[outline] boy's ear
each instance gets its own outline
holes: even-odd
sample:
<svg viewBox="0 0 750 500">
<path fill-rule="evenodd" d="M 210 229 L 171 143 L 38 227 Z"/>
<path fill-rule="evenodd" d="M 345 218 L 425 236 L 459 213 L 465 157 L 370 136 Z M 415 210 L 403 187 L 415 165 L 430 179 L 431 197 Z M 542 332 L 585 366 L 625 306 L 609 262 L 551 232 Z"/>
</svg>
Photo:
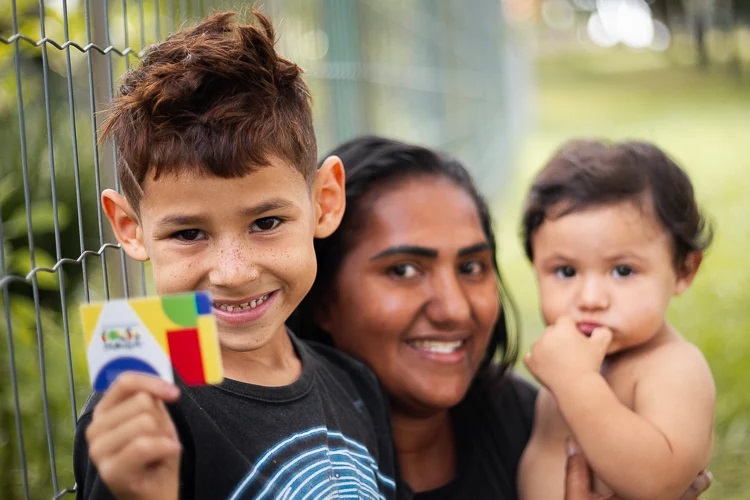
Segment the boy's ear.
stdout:
<svg viewBox="0 0 750 500">
<path fill-rule="evenodd" d="M 109 221 L 116 237 L 125 252 L 132 258 L 139 261 L 145 261 L 149 259 L 143 240 L 141 227 L 137 217 L 125 197 L 111 189 L 107 189 L 102 192 L 101 198 L 103 210 Z"/>
<path fill-rule="evenodd" d="M 696 275 L 701 263 L 703 255 L 701 251 L 693 251 L 687 255 L 683 264 L 678 272 L 675 294 L 679 294 L 685 291 L 689 287 Z"/>
<path fill-rule="evenodd" d="M 313 188 L 313 194 L 316 211 L 316 225 L 314 237 L 319 238 L 324 238 L 331 235 L 338 227 L 343 217 L 346 202 L 345 191 L 345 173 L 342 161 L 336 156 L 329 156 L 318 170 Z"/>
</svg>

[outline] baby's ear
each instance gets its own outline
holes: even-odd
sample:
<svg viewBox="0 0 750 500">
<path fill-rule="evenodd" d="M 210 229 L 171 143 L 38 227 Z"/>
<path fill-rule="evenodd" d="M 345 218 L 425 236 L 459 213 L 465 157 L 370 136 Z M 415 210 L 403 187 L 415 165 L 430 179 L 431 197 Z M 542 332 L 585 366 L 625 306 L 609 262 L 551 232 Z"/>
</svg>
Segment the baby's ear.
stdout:
<svg viewBox="0 0 750 500">
<path fill-rule="evenodd" d="M 316 225 L 314 237 L 323 238 L 330 236 L 338 227 L 343 217 L 346 203 L 345 188 L 345 171 L 341 160 L 336 156 L 329 156 L 318 170 L 313 188 L 313 195 L 316 211 Z"/>
<path fill-rule="evenodd" d="M 692 251 L 685 257 L 684 261 L 678 270 L 675 294 L 679 294 L 685 291 L 689 287 L 696 275 L 701 263 L 703 255 L 701 251 Z"/>
<path fill-rule="evenodd" d="M 145 261 L 149 259 L 143 240 L 141 226 L 135 213 L 126 198 L 115 191 L 111 189 L 107 189 L 102 192 L 101 198 L 103 210 L 109 221 L 116 237 L 125 252 L 132 258 L 139 261 Z"/>
</svg>

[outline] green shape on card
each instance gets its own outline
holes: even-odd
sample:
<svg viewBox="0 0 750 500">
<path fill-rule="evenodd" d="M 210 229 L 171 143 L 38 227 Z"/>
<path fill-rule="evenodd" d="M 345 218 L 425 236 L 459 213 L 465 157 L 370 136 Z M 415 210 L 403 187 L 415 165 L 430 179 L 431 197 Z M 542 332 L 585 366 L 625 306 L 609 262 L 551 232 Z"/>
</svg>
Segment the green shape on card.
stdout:
<svg viewBox="0 0 750 500">
<path fill-rule="evenodd" d="M 162 307 L 167 317 L 179 326 L 189 327 L 197 324 L 198 315 L 195 298 L 193 293 L 180 294 L 167 296 L 162 297 Z"/>
</svg>

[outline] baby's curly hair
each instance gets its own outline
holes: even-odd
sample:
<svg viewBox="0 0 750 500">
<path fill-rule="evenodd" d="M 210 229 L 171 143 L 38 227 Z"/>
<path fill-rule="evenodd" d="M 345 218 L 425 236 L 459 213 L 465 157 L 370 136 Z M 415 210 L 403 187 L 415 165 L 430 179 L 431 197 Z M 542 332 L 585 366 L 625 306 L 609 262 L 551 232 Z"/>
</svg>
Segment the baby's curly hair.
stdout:
<svg viewBox="0 0 750 500">
<path fill-rule="evenodd" d="M 545 220 L 559 217 L 594 206 L 630 201 L 652 209 L 657 221 L 671 236 L 675 269 L 682 270 L 688 255 L 695 251 L 705 251 L 710 245 L 713 235 L 712 227 L 701 212 L 695 199 L 693 186 L 687 174 L 663 151 L 652 143 L 636 141 L 613 143 L 593 139 L 570 141 L 560 148 L 537 175 L 527 196 L 522 219 L 522 237 L 527 258 L 533 260 L 532 236 Z"/>
<path fill-rule="evenodd" d="M 149 48 L 141 64 L 127 73 L 103 125 L 102 139 L 113 138 L 118 154 L 118 177 L 124 194 L 137 213 L 147 175 L 158 176 L 169 173 L 209 174 L 225 178 L 240 177 L 270 163 L 271 159 L 281 159 L 300 172 L 310 185 L 315 176 L 317 151 L 312 119 L 310 93 L 302 77 L 302 68 L 276 53 L 274 29 L 268 17 L 258 11 L 251 11 L 252 24 L 238 24 L 235 12 L 216 13 L 195 26 L 181 30 Z"/>
</svg>

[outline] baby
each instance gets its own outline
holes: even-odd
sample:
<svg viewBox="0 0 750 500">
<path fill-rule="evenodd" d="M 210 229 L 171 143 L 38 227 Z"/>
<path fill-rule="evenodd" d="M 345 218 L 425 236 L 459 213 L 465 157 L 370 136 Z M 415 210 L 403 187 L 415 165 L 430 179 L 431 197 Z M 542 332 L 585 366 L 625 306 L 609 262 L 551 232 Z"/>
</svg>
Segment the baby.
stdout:
<svg viewBox="0 0 750 500">
<path fill-rule="evenodd" d="M 678 498 L 709 461 L 712 453 L 715 388 L 709 367 L 701 352 L 664 319 L 670 300 L 690 287 L 712 235 L 696 204 L 692 185 L 686 173 L 655 145 L 631 142 L 610 145 L 599 141 L 575 141 L 560 149 L 537 176 L 527 198 L 523 219 L 524 245 L 538 280 L 542 314 L 548 327 L 524 360 L 528 368 L 543 386 L 537 401 L 534 430 L 519 467 L 519 490 L 521 499 L 563 499 L 566 439 L 573 439 L 587 456 L 595 476 L 595 489 L 600 493 L 614 492 L 618 498 Z"/>
</svg>

